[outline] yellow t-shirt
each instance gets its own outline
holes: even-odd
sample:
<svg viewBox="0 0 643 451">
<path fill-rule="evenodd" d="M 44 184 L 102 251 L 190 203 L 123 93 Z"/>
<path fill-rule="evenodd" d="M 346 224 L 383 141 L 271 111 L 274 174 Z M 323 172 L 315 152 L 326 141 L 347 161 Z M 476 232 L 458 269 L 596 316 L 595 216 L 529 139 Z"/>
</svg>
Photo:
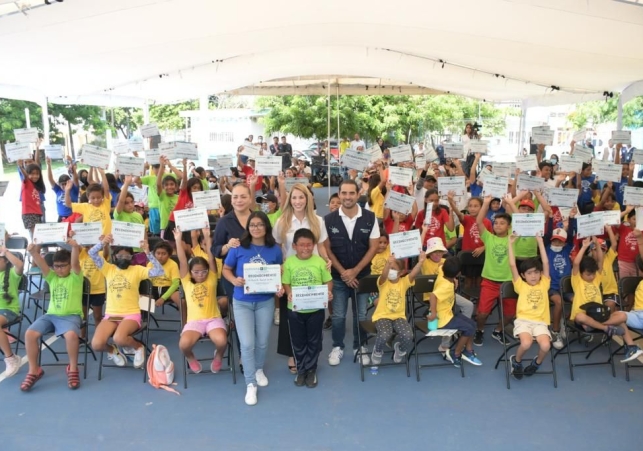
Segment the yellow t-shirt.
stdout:
<svg viewBox="0 0 643 451">
<path fill-rule="evenodd" d="M 453 317 L 453 307 L 455 300 L 455 284 L 446 279 L 440 269 L 434 288 L 433 295 L 437 298 L 437 302 L 436 306 L 438 322 L 438 328 L 441 328 L 447 325 Z"/>
<path fill-rule="evenodd" d="M 81 270 L 84 276 L 89 280 L 91 285 L 90 294 L 104 294 L 106 291 L 106 286 L 105 277 L 102 272 L 98 270 L 98 269 L 85 248 L 82 248 L 79 254 L 79 259 Z M 104 252 L 100 250 L 99 254 L 102 258 Z"/>
<path fill-rule="evenodd" d="M 410 281 L 408 276 L 404 276 L 399 279 L 397 283 L 393 283 L 387 279 L 382 285 L 378 283 L 379 293 L 379 301 L 375 311 L 372 317 L 372 321 L 374 322 L 380 319 L 386 319 L 395 320 L 401 318 L 406 318 L 406 295 L 408 288 L 415 284 Z"/>
<path fill-rule="evenodd" d="M 206 280 L 202 283 L 193 284 L 190 274 L 181 279 L 185 295 L 187 307 L 187 322 L 208 319 L 217 318 L 221 317 L 216 298 L 217 284 L 217 277 L 213 272 L 209 272 Z"/>
<path fill-rule="evenodd" d="M 643 310 L 643 282 L 640 282 L 637 287 L 635 293 L 635 297 L 634 304 L 632 309 L 633 311 L 638 310 Z"/>
<path fill-rule="evenodd" d="M 97 222 L 102 222 L 103 226 L 102 234 L 107 235 L 111 233 L 112 221 L 110 216 L 111 210 L 111 195 L 107 194 L 99 207 L 95 207 L 88 203 L 72 203 L 72 212 L 82 214 L 84 223 Z"/>
<path fill-rule="evenodd" d="M 388 247 L 382 252 L 375 255 L 371 263 L 371 275 L 381 275 L 384 267 L 387 261 L 390 256 L 390 247 L 386 246 Z"/>
<path fill-rule="evenodd" d="M 422 275 L 438 275 L 440 271 L 442 265 L 444 264 L 445 258 L 442 259 L 437 263 L 432 260 L 427 256 L 422 265 L 421 270 Z M 430 298 L 430 293 L 424 293 L 423 299 L 428 302 Z"/>
<path fill-rule="evenodd" d="M 210 261 L 209 260 L 208 254 L 202 249 L 200 245 L 192 247 L 194 257 L 203 257 L 206 261 Z M 215 262 L 217 266 L 217 277 L 219 281 L 222 277 L 223 260 L 215 257 Z"/>
<path fill-rule="evenodd" d="M 123 316 L 136 314 L 140 313 L 139 300 L 139 286 L 141 281 L 149 278 L 149 270 L 142 266 L 131 266 L 123 271 L 113 264 L 104 261 L 101 271 L 107 280 L 106 314 L 112 316 Z"/>
<path fill-rule="evenodd" d="M 592 283 L 585 282 L 582 278 L 580 272 L 576 275 L 572 274 L 571 279 L 574 295 L 570 319 L 573 321 L 578 313 L 581 312 L 581 306 L 590 302 L 596 302 L 602 304 L 602 296 L 600 288 L 602 277 L 601 272 L 597 273 Z"/>
<path fill-rule="evenodd" d="M 162 266 L 164 270 L 164 275 L 157 277 L 151 277 L 150 280 L 154 287 L 168 287 L 172 285 L 172 281 L 176 279 L 180 279 L 179 267 L 175 261 L 170 258 L 169 257 L 165 264 Z M 150 262 L 147 266 L 148 269 L 152 269 L 154 265 Z"/>
<path fill-rule="evenodd" d="M 602 276 L 602 292 L 604 295 L 611 294 L 618 294 L 618 288 L 617 284 L 616 277 L 613 270 L 613 264 L 618 255 L 617 252 L 610 248 L 604 257 L 603 271 Z"/>
<path fill-rule="evenodd" d="M 372 201 L 372 205 L 370 207 L 371 210 L 375 215 L 378 219 L 383 219 L 384 207 L 385 198 L 384 197 L 379 186 L 370 191 L 370 197 Z"/>
<path fill-rule="evenodd" d="M 514 291 L 519 295 L 517 301 L 516 318 L 543 323 L 549 325 L 551 321 L 550 319 L 549 298 L 548 292 L 550 287 L 551 278 L 542 276 L 538 284 L 532 286 L 528 284 L 521 278 L 513 280 Z"/>
</svg>

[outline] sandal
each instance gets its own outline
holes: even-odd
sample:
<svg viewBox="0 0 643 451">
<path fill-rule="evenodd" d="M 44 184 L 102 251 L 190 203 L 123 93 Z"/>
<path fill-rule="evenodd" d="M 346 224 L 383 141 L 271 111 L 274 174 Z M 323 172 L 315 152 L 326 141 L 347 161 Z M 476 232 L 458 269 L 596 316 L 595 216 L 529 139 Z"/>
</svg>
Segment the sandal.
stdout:
<svg viewBox="0 0 643 451">
<path fill-rule="evenodd" d="M 44 371 L 41 367 L 40 370 L 38 374 L 32 374 L 28 373 L 25 378 L 20 387 L 21 391 L 30 391 L 37 381 L 41 379 L 44 375 Z"/>
<path fill-rule="evenodd" d="M 297 374 L 297 367 L 295 366 L 288 365 L 289 370 L 291 374 Z"/>
<path fill-rule="evenodd" d="M 79 372 L 77 371 L 70 371 L 70 366 L 68 365 L 66 369 L 66 372 L 68 380 L 68 388 L 75 390 L 79 388 L 80 384 Z"/>
</svg>

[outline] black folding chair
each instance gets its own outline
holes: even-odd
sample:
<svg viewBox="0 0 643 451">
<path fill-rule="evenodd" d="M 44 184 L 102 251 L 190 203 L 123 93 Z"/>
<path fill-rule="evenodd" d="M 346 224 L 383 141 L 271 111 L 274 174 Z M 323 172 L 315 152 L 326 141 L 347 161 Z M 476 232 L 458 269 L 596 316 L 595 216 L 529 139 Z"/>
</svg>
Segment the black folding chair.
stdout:
<svg viewBox="0 0 643 451">
<path fill-rule="evenodd" d="M 618 281 L 618 285 L 621 302 L 623 302 L 627 296 L 634 295 L 639 284 L 643 281 L 643 277 L 624 277 Z M 643 365 L 627 362 L 625 363 L 626 381 L 630 381 L 629 368 L 643 368 Z M 636 341 L 643 339 L 643 329 L 637 329 L 628 326 L 629 330 L 639 335 L 633 340 Z M 612 355 L 612 359 L 619 352 L 625 348 L 623 343 Z"/>
<path fill-rule="evenodd" d="M 46 306 L 50 299 L 50 289 L 48 284 L 41 275 L 40 274 L 41 279 L 37 285 L 31 281 L 29 286 L 37 286 L 40 288 L 34 293 L 29 294 L 28 301 L 28 306 L 30 305 L 32 300 L 34 303 L 34 313 L 33 317 L 34 321 L 38 318 L 38 310 L 42 310 L 42 314 L 46 314 Z M 53 260 L 54 256 L 54 252 L 49 252 L 44 255 L 44 259 L 49 268 L 52 268 L 54 263 Z M 30 278 L 36 277 L 35 273 L 31 273 Z M 34 268 L 39 270 L 37 271 L 41 274 L 40 268 Z"/>
<path fill-rule="evenodd" d="M 25 342 L 21 339 L 22 325 L 23 320 L 27 319 L 29 322 L 29 318 L 23 313 L 25 308 L 25 299 L 28 292 L 28 280 L 26 276 L 22 274 L 18 287 L 19 298 L 21 292 L 22 294 L 21 300 L 19 299 L 14 300 L 13 302 L 20 302 L 20 311 L 16 318 L 5 325 L 5 334 L 15 340 L 15 347 L 14 354 L 17 354 L 21 344 L 25 348 Z M 10 329 L 17 324 L 18 328 L 17 334 L 14 334 Z M 0 353 L 2 353 L 1 349 Z"/>
<path fill-rule="evenodd" d="M 457 255 L 462 268 L 477 268 L 481 272 L 484 265 L 485 257 L 484 253 L 477 257 L 472 256 L 472 251 L 460 251 Z M 466 297 L 474 303 L 480 298 L 480 287 L 465 288 L 464 280 L 464 276 L 462 276 L 459 285 L 460 294 Z"/>
<path fill-rule="evenodd" d="M 505 328 L 503 304 L 503 299 L 518 299 L 518 294 L 514 291 L 513 282 L 504 282 L 501 287 L 500 299 L 498 303 L 500 311 L 500 321 L 502 326 L 503 336 L 505 333 Z M 508 346 L 506 342 L 503 346 L 504 350 L 497 360 L 494 368 L 497 369 L 501 361 L 505 361 L 505 366 L 507 389 L 510 389 L 510 375 L 511 371 L 510 364 L 510 360 L 508 357 L 508 351 L 520 345 L 520 340 Z M 553 378 L 554 387 L 557 388 L 557 376 L 554 355 L 554 349 L 552 345 L 550 348 L 550 354 L 552 369 L 551 371 L 543 371 L 539 370 L 535 375 L 547 375 L 551 374 Z"/>
</svg>

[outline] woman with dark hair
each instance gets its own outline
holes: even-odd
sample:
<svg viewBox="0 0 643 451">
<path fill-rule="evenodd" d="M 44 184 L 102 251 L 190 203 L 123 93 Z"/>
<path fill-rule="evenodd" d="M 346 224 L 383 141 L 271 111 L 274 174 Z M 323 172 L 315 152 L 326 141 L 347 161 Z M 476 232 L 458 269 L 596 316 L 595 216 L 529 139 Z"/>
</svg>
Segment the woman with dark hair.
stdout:
<svg viewBox="0 0 643 451">
<path fill-rule="evenodd" d="M 273 301 L 275 293 L 280 297 L 283 293 L 283 287 L 271 293 L 250 293 L 244 290 L 245 282 L 244 276 L 246 265 L 281 265 L 283 261 L 283 254 L 280 246 L 276 245 L 269 219 L 266 214 L 260 211 L 255 211 L 249 214 L 246 228 L 239 241 L 239 246 L 231 248 L 226 256 L 222 274 L 225 279 L 234 286 L 233 295 L 233 302 L 235 317 L 235 325 L 238 335 L 243 359 L 245 380 L 247 387 L 245 399 L 246 404 L 253 405 L 257 403 L 257 386 L 268 386 L 268 380 L 263 371 L 270 330 L 273 318 Z"/>
</svg>

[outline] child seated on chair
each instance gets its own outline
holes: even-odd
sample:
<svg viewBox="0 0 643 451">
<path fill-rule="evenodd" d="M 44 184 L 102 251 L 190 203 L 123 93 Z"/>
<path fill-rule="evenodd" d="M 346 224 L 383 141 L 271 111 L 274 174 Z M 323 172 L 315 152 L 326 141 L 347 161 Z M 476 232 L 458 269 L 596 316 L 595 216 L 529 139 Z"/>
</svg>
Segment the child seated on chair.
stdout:
<svg viewBox="0 0 643 451">
<path fill-rule="evenodd" d="M 160 241 L 154 247 L 153 252 L 158 262 L 162 265 L 164 272 L 163 276 L 150 278 L 153 288 L 153 298 L 158 308 L 168 301 L 172 302 L 181 310 L 183 319 L 185 324 L 185 309 L 181 309 L 179 292 L 180 279 L 179 268 L 176 262 L 170 258 L 173 252 L 172 246 L 168 243 L 164 241 Z M 152 264 L 148 263 L 147 267 L 152 269 Z"/>
<path fill-rule="evenodd" d="M 389 238 L 387 233 L 384 227 L 380 227 L 380 236 L 376 253 L 371 263 L 371 275 L 381 275 L 390 255 Z M 378 299 L 378 293 L 370 293 L 368 301 L 368 305 L 377 305 Z"/>
<path fill-rule="evenodd" d="M 222 366 L 222 360 L 227 344 L 226 326 L 221 316 L 216 298 L 217 284 L 216 266 L 209 241 L 210 233 L 209 228 L 203 229 L 205 238 L 208 259 L 198 256 L 193 257 L 188 263 L 181 237 L 182 233 L 177 226 L 174 232 L 180 266 L 180 275 L 186 301 L 187 318 L 179 342 L 179 347 L 187 359 L 190 370 L 195 373 L 199 373 L 203 370 L 201 364 L 197 359 L 192 350 L 199 339 L 206 335 L 210 337 L 216 348 L 210 368 L 213 373 L 219 372 Z"/>
<path fill-rule="evenodd" d="M 509 239 L 510 243 L 508 250 L 514 290 L 518 295 L 516 314 L 514 322 L 514 338 L 518 338 L 520 343 L 515 355 L 510 357 L 512 367 L 511 372 L 515 379 L 520 379 L 524 376 L 531 376 L 538 370 L 551 346 L 549 297 L 548 295 L 551 282 L 549 270 L 549 263 L 543 239 L 540 235 L 536 239 L 540 253 L 540 258 L 529 258 L 522 261 L 518 269 L 512 245 L 517 239 L 517 235 L 511 235 Z M 538 354 L 527 367 L 523 369 L 522 358 L 531 347 L 535 339 L 538 343 L 539 349 Z"/>
<path fill-rule="evenodd" d="M 462 360 L 476 366 L 482 365 L 473 349 L 473 336 L 476 330 L 476 324 L 472 319 L 460 313 L 454 315 L 453 308 L 456 298 L 455 291 L 457 287 L 461 266 L 459 259 L 455 257 L 448 257 L 439 271 L 433 291 L 430 295 L 430 313 L 426 320 L 431 321 L 438 319 L 438 328 L 456 330 L 462 334 L 456 343 L 452 356 L 450 348 L 445 350 L 445 358 L 459 368 L 462 364 Z"/>
<path fill-rule="evenodd" d="M 141 246 L 153 268 L 149 268 L 130 264 L 134 253 L 132 247 L 116 247 L 112 246 L 111 251 L 114 263 L 107 262 L 99 253 L 104 246 L 112 244 L 114 240 L 111 234 L 106 236 L 102 236 L 100 242 L 89 250 L 89 254 L 96 266 L 106 278 L 107 291 L 105 316 L 95 330 L 92 342 L 92 348 L 97 351 L 107 351 L 108 359 L 113 361 L 116 366 L 125 366 L 127 360 L 119 350 L 117 346 L 135 349 L 133 364 L 135 368 L 141 368 L 145 360 L 145 346 L 131 336 L 142 326 L 139 299 L 139 288 L 141 281 L 154 277 L 158 277 L 164 274 L 163 267 L 149 251 L 148 241 L 141 241 Z M 113 337 L 114 344 L 108 346 L 109 337 Z"/>
<path fill-rule="evenodd" d="M 43 377 L 44 371 L 39 365 L 40 340 L 43 335 L 53 332 L 58 336 L 63 336 L 65 340 L 69 361 L 66 371 L 68 380 L 68 387 L 75 390 L 81 385 L 78 370 L 79 337 L 83 314 L 82 298 L 83 294 L 83 277 L 78 259 L 80 247 L 74 240 L 68 240 L 68 244 L 72 246 L 72 251 L 62 250 L 57 251 L 53 257 L 53 268 L 49 267 L 37 248 L 34 244 L 30 244 L 28 248 L 34 263 L 42 270 L 42 275 L 48 284 L 50 295 L 47 313 L 37 318 L 25 333 L 25 345 L 30 368 L 20 387 L 21 391 L 29 391 L 37 381 Z"/>
<path fill-rule="evenodd" d="M 381 300 L 378 304 L 372 317 L 377 333 L 371 359 L 372 364 L 376 365 L 380 363 L 383 355 L 383 346 L 394 334 L 401 340 L 394 344 L 394 354 L 393 359 L 395 363 L 401 363 L 406 355 L 413 347 L 413 331 L 406 317 L 406 294 L 409 288 L 415 285 L 415 279 L 420 273 L 422 264 L 426 257 L 425 253 L 420 253 L 417 263 L 408 275 L 404 275 L 405 269 L 405 261 L 395 259 L 394 253 L 390 255 L 378 280 L 379 296 Z"/>
<path fill-rule="evenodd" d="M 93 246 L 81 247 L 79 255 L 80 266 L 84 276 L 90 281 L 90 294 L 88 299 L 83 295 L 83 314 L 86 319 L 89 314 L 89 309 L 91 308 L 95 326 L 98 326 L 103 316 L 103 309 L 106 299 L 106 284 L 105 277 L 97 267 L 92 259 L 89 255 L 88 250 Z M 109 260 L 109 246 L 105 246 L 101 252 L 102 257 Z M 85 328 L 81 330 L 81 337 L 85 337 L 87 329 Z M 73 237 L 73 231 L 69 233 Z"/>
<path fill-rule="evenodd" d="M 9 252 L 4 245 L 0 247 L 0 349 L 4 355 L 4 359 L 6 368 L 4 373 L 5 377 L 10 377 L 16 374 L 20 368 L 20 357 L 13 353 L 10 345 L 9 338 L 3 328 L 17 319 L 20 315 L 20 304 L 18 291 L 23 271 L 23 261 L 11 252 Z"/>
</svg>

